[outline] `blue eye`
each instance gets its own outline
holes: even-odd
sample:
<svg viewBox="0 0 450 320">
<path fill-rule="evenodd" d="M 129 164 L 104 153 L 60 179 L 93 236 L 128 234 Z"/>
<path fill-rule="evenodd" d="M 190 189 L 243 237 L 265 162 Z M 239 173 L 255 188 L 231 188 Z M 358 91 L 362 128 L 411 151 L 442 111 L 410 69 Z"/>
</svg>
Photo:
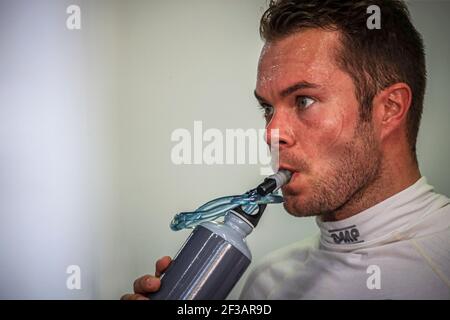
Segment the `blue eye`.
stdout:
<svg viewBox="0 0 450 320">
<path fill-rule="evenodd" d="M 296 106 L 303 110 L 303 109 L 307 109 L 310 106 L 315 102 L 315 100 L 307 96 L 298 96 L 296 99 Z"/>
<path fill-rule="evenodd" d="M 272 116 L 274 111 L 272 106 L 266 104 L 262 104 L 261 103 L 260 108 L 263 112 L 263 116 L 267 119 L 271 117 Z"/>
</svg>

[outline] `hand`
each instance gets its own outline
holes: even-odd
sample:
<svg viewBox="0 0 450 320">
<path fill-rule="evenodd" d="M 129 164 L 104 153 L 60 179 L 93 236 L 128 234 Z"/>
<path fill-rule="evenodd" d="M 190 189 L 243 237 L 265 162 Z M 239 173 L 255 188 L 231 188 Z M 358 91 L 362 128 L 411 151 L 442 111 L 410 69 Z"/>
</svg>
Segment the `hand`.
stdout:
<svg viewBox="0 0 450 320">
<path fill-rule="evenodd" d="M 134 294 L 126 294 L 121 297 L 121 300 L 149 300 L 147 296 L 150 292 L 151 293 L 158 291 L 160 287 L 161 283 L 159 278 L 164 272 L 172 261 L 171 257 L 165 256 L 156 261 L 156 269 L 155 276 L 150 275 L 146 275 L 139 278 L 134 281 Z"/>
</svg>

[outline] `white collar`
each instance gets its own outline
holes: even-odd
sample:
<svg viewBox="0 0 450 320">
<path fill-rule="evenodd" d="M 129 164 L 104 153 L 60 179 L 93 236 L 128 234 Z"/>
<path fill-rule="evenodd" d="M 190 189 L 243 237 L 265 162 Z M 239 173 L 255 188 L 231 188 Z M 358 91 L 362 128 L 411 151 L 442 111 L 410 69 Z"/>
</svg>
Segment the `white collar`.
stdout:
<svg viewBox="0 0 450 320">
<path fill-rule="evenodd" d="M 412 225 L 415 225 L 431 212 L 450 203 L 449 199 L 433 192 L 433 187 L 428 185 L 425 177 L 422 177 L 412 185 L 398 193 L 367 209 L 355 215 L 343 220 L 330 222 L 323 222 L 320 216 L 316 216 L 316 222 L 321 232 L 320 239 L 321 244 L 325 249 L 337 251 L 349 251 L 389 242 L 393 240 L 398 240 L 405 236 L 405 231 L 409 229 Z"/>
</svg>

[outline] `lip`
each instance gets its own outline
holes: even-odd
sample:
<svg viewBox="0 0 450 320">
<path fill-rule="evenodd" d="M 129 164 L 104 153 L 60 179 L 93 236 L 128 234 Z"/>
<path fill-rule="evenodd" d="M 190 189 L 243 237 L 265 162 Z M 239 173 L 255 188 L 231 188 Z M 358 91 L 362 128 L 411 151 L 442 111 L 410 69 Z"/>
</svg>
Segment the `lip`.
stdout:
<svg viewBox="0 0 450 320">
<path fill-rule="evenodd" d="M 295 179 L 299 174 L 299 172 L 294 169 L 293 168 L 286 165 L 280 165 L 279 168 L 279 170 L 287 170 L 291 172 L 292 174 L 290 181 L 283 187 L 286 187 L 290 185 Z"/>
<path fill-rule="evenodd" d="M 293 172 L 293 173 L 289 182 L 287 185 L 289 185 L 294 182 L 299 175 L 299 172 Z"/>
<path fill-rule="evenodd" d="M 297 172 L 295 169 L 289 166 L 285 165 L 280 165 L 279 168 L 279 170 L 287 170 L 291 172 L 293 174 Z"/>
</svg>

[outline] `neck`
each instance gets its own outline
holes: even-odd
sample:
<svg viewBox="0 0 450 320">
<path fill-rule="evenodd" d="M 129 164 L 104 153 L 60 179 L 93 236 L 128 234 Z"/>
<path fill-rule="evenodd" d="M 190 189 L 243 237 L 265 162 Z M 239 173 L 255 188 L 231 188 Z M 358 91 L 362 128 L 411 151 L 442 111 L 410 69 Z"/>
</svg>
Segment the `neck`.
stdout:
<svg viewBox="0 0 450 320">
<path fill-rule="evenodd" d="M 383 163 L 380 170 L 380 174 L 371 181 L 357 190 L 349 200 L 345 204 L 333 211 L 322 216 L 322 221 L 337 221 L 345 219 L 357 214 L 373 206 L 382 201 L 407 188 L 416 182 L 421 176 L 417 163 L 411 159 L 411 162 L 407 165 L 401 165 L 395 161 L 387 163 Z"/>
</svg>

